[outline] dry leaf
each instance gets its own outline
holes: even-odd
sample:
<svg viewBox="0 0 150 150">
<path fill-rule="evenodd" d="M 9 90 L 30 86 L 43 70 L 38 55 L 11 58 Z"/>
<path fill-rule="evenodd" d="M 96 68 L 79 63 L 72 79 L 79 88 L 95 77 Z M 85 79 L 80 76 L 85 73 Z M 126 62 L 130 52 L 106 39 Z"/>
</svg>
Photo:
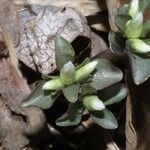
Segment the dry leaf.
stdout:
<svg viewBox="0 0 150 150">
<path fill-rule="evenodd" d="M 46 122 L 44 114 L 39 108 L 32 107 L 24 109 L 21 106 L 22 101 L 28 97 L 31 93 L 31 91 L 25 80 L 21 77 L 20 77 L 16 71 L 16 69 L 12 65 L 9 59 L 8 59 L 2 58 L 4 59 L 0 59 L 0 109 L 0 132 L 1 142 L 3 146 L 7 149 L 16 150 L 20 150 L 24 147 L 29 144 L 29 139 L 27 138 L 27 134 L 30 135 L 36 134 L 41 131 L 44 127 Z M 25 121 L 27 118 L 27 122 Z"/>
<path fill-rule="evenodd" d="M 71 7 L 75 8 L 85 15 L 86 16 L 90 15 L 95 14 L 98 12 L 103 10 L 106 9 L 105 2 L 104 0 L 98 0 L 98 1 L 97 3 L 97 0 L 77 0 L 73 1 L 67 0 L 43 0 L 45 1 L 41 0 L 14 0 L 15 3 L 19 5 L 28 4 L 45 5 L 50 5 L 48 4 L 53 5 L 59 7 Z M 99 2 L 99 5 L 98 3 Z"/>
<path fill-rule="evenodd" d="M 91 49 L 91 55 L 89 56 L 93 57 L 102 52 L 108 48 L 108 45 L 106 43 L 100 36 L 93 32 L 91 32 L 91 36 L 90 36 L 92 43 L 91 42 L 91 47 L 92 51 Z"/>
<path fill-rule="evenodd" d="M 87 22 L 84 16 L 79 12 L 72 8 L 60 9 L 51 6 L 43 7 L 38 6 L 34 6 L 33 5 L 32 10 L 28 10 L 22 11 L 19 13 L 21 21 L 22 21 L 21 26 L 21 34 L 20 43 L 18 47 L 17 48 L 19 59 L 28 66 L 34 70 L 46 74 L 53 72 L 56 68 L 55 58 L 54 41 L 55 37 L 57 36 L 61 36 L 65 38 L 70 42 L 72 42 L 77 36 L 81 35 L 86 36 L 88 37 L 90 34 L 90 30 L 88 26 L 87 27 Z"/>
<path fill-rule="evenodd" d="M 129 95 L 128 94 L 126 105 L 126 149 L 129 150 L 135 150 L 137 147 L 137 134 L 132 121 L 133 119 L 133 110 L 132 106 L 133 108 L 132 104 L 133 105 L 131 100 L 131 96 Z"/>
<path fill-rule="evenodd" d="M 4 39 L 6 47 L 9 52 L 10 59 L 12 64 L 15 68 L 19 75 L 21 76 L 21 73 L 19 69 L 19 63 L 17 53 L 15 47 L 14 49 L 14 45 L 12 41 L 12 40 L 7 32 L 4 31 L 3 33 L 4 35 Z"/>
<path fill-rule="evenodd" d="M 12 0 L 0 0 L 0 41 L 3 41 L 3 30 L 7 31 L 9 34 L 15 45 L 17 45 L 19 40 L 19 22 L 18 18 L 17 11 Z"/>
<path fill-rule="evenodd" d="M 115 18 L 118 8 L 122 5 L 128 2 L 130 0 L 106 0 L 106 3 L 108 8 L 109 18 L 110 26 L 112 30 L 117 31 L 118 30 L 116 25 L 115 22 Z"/>
</svg>

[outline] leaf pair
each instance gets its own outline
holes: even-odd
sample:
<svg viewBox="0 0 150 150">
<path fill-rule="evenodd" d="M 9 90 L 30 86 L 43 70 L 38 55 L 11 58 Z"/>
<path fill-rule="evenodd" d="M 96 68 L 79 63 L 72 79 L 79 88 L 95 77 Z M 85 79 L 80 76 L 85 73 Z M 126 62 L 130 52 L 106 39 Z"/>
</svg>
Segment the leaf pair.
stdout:
<svg viewBox="0 0 150 150">
<path fill-rule="evenodd" d="M 119 82 L 122 78 L 122 72 L 116 67 L 109 62 L 103 59 L 98 61 L 99 62 L 97 66 L 95 74 L 97 75 L 98 73 L 98 80 L 95 75 L 95 77 L 93 77 L 92 81 L 93 82 L 84 84 L 82 88 L 80 90 L 79 88 L 79 84 L 73 84 L 69 86 L 68 86 L 62 90 L 65 96 L 71 104 L 69 104 L 69 110 L 62 116 L 56 121 L 56 124 L 60 126 L 69 126 L 76 125 L 80 123 L 85 106 L 80 102 L 82 101 L 77 101 L 79 92 L 84 98 L 84 95 L 91 94 L 96 94 L 97 92 L 96 88 L 97 89 L 99 90 L 98 95 L 102 103 L 106 104 L 104 105 L 109 105 L 119 101 L 124 98 L 127 94 L 127 91 L 124 85 L 120 84 L 117 85 L 113 83 Z M 29 96 L 28 101 L 24 102 L 23 105 L 24 107 L 31 106 L 35 106 L 39 107 L 43 109 L 46 109 L 52 106 L 57 97 L 57 94 L 55 95 L 50 94 L 50 91 L 42 91 L 42 87 L 45 82 L 46 81 L 41 81 L 30 97 Z M 91 116 L 98 124 L 105 128 L 111 129 L 115 129 L 117 127 L 115 118 L 112 113 L 107 110 L 106 110 L 104 106 L 103 109 L 99 109 L 99 108 L 97 104 L 96 105 L 92 107 L 98 107 L 98 110 L 100 110 L 103 112 L 98 112 L 92 111 L 88 109 Z M 49 92 L 48 95 L 45 94 Z M 107 69 L 107 71 L 104 70 Z M 55 79 L 59 77 L 54 78 Z"/>
<path fill-rule="evenodd" d="M 101 106 L 102 102 L 107 106 L 108 105 L 110 105 L 120 101 L 126 97 L 128 91 L 124 84 L 115 84 L 111 86 L 99 91 L 98 94 L 99 99 L 96 98 L 97 103 L 99 103 L 98 101 L 100 98 L 100 104 Z M 72 104 L 69 104 L 69 107 L 67 112 L 56 121 L 56 124 L 60 126 L 71 126 L 79 124 L 82 118 L 83 111 L 85 109 L 84 103 L 86 103 L 87 102 L 80 101 L 77 102 Z M 115 117 L 110 111 L 103 107 L 104 108 L 100 110 L 102 111 L 98 111 L 101 109 L 97 105 L 93 105 L 94 109 L 96 108 L 94 107 L 98 108 L 96 112 L 96 110 L 94 111 L 91 109 L 89 109 L 89 113 L 91 117 L 95 120 L 96 123 L 104 128 L 109 129 L 114 129 L 118 127 L 117 121 Z M 90 96 L 88 100 L 88 103 L 90 103 L 89 100 L 93 100 L 91 98 L 97 97 L 95 96 Z M 91 107 L 92 106 L 87 106 L 87 108 Z M 90 104 L 85 104 L 85 105 L 89 105 Z M 78 111 L 81 110 L 83 110 L 82 111 Z"/>
<path fill-rule="evenodd" d="M 69 108 L 67 112 L 62 116 L 56 120 L 56 124 L 59 126 L 72 126 L 77 125 L 81 122 L 82 116 L 83 111 L 84 109 L 81 104 L 77 104 L 76 107 L 74 104 L 73 107 L 69 106 Z M 109 129 L 115 129 L 119 126 L 118 125 L 117 121 L 115 117 L 109 110 L 105 109 L 102 111 L 96 111 L 90 112 L 90 115 L 97 124 L 104 128 Z M 69 111 L 71 112 L 68 112 Z"/>
</svg>

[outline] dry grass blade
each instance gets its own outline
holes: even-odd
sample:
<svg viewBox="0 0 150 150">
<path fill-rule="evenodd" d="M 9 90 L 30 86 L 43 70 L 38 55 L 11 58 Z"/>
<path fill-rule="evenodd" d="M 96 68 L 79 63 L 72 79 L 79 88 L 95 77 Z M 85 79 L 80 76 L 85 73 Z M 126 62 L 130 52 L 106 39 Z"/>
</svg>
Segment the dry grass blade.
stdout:
<svg viewBox="0 0 150 150">
<path fill-rule="evenodd" d="M 131 150 L 132 150 L 136 149 L 137 145 L 137 134 L 134 127 L 132 123 L 132 110 L 133 112 L 132 107 L 131 101 L 131 97 L 130 94 L 127 98 L 126 107 L 126 149 Z"/>
<path fill-rule="evenodd" d="M 9 32 L 3 31 L 4 38 L 6 46 L 9 52 L 10 59 L 13 65 L 17 71 L 20 76 L 21 76 L 21 73 L 19 69 L 18 70 L 19 63 L 16 50 L 15 51 L 14 45 L 10 36 L 8 33 Z"/>
</svg>

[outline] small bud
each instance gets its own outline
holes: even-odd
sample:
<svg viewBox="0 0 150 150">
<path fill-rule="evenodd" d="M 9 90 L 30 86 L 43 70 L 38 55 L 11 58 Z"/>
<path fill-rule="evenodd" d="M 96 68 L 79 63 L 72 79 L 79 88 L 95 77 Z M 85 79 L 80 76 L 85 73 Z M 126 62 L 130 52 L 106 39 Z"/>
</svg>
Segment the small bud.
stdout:
<svg viewBox="0 0 150 150">
<path fill-rule="evenodd" d="M 63 66 L 63 67 L 60 72 L 60 77 L 64 85 L 69 85 L 75 82 L 75 68 L 72 62 L 71 61 L 69 62 Z"/>
<path fill-rule="evenodd" d="M 83 101 L 82 102 L 85 108 L 90 111 L 103 111 L 101 110 L 105 109 L 105 105 L 104 104 L 97 96 L 93 95 L 89 96 L 84 97 Z"/>
<path fill-rule="evenodd" d="M 131 38 L 139 38 L 141 36 L 143 28 L 143 13 L 142 12 L 138 13 L 135 17 L 136 18 L 132 18 L 134 19 L 128 21 L 125 26 L 125 36 L 130 39 Z"/>
<path fill-rule="evenodd" d="M 76 71 L 75 73 L 76 77 L 76 82 L 78 82 L 82 80 L 87 78 L 90 74 L 91 73 L 94 71 L 98 63 L 98 61 L 93 61 L 85 65 L 77 70 Z"/>
<path fill-rule="evenodd" d="M 149 53 L 150 51 L 150 39 L 145 40 L 135 39 L 130 39 L 126 41 L 126 45 L 128 50 L 132 50 L 133 52 L 140 53 Z"/>
<path fill-rule="evenodd" d="M 64 86 L 60 78 L 56 78 L 58 79 L 53 79 L 45 83 L 42 88 L 44 89 L 42 90 L 62 90 L 60 89 L 64 88 Z"/>
<path fill-rule="evenodd" d="M 139 0 L 132 0 L 129 5 L 128 15 L 129 14 L 133 19 L 137 14 L 138 12 L 139 14 Z"/>
</svg>

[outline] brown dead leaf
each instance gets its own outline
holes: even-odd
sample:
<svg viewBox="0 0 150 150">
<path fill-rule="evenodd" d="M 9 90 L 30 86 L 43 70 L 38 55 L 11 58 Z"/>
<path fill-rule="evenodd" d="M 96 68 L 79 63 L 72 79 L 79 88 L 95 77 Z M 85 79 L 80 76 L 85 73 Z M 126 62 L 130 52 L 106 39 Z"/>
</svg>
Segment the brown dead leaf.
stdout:
<svg viewBox="0 0 150 150">
<path fill-rule="evenodd" d="M 25 127 L 23 121 L 24 120 L 20 120 L 20 122 L 11 112 L 7 106 L 6 106 L 4 101 L 5 101 L 1 96 L 0 99 L 0 130 L 1 143 L 4 149 L 19 150 L 20 150 L 25 146 L 29 144 L 29 140 L 24 136 L 22 132 L 24 127 Z"/>
<path fill-rule="evenodd" d="M 9 35 L 8 32 L 3 31 L 4 39 L 6 47 L 9 52 L 9 56 L 13 66 L 14 66 L 19 75 L 21 76 L 21 73 L 18 67 L 19 67 L 19 62 L 16 50 L 12 41 L 12 40 Z"/>
<path fill-rule="evenodd" d="M 14 67 L 11 63 L 9 59 L 2 58 L 4 59 L 0 59 L 0 134 L 1 142 L 4 147 L 4 148 L 12 150 L 20 150 L 29 144 L 29 140 L 27 136 L 28 135 L 35 135 L 42 130 L 45 126 L 45 122 L 46 122 L 44 114 L 39 108 L 32 107 L 23 109 L 21 106 L 22 101 L 28 97 L 31 93 L 31 91 L 25 80 L 21 77 L 19 76 Z"/>
<path fill-rule="evenodd" d="M 28 4 L 33 5 L 31 4 L 42 5 L 50 5 L 48 4 L 53 5 L 59 7 L 71 7 L 75 8 L 80 11 L 80 12 L 86 16 L 90 15 L 95 14 L 98 12 L 103 10 L 106 9 L 105 2 L 104 0 L 98 0 L 100 5 L 99 6 L 97 0 L 77 0 L 73 1 L 69 0 L 43 0 L 45 1 L 41 0 L 14 0 L 15 4 L 19 5 Z"/>
<path fill-rule="evenodd" d="M 80 35 L 89 37 L 88 36 L 90 35 L 90 30 L 88 26 L 87 27 L 87 22 L 84 16 L 79 12 L 72 8 L 60 9 L 52 6 L 42 7 L 34 6 L 33 5 L 32 10 L 26 10 L 19 13 L 21 21 L 21 34 L 20 43 L 18 47 L 17 48 L 19 59 L 28 66 L 34 70 L 46 74 L 53 72 L 56 68 L 55 58 L 54 41 L 55 37 L 57 36 L 61 36 L 65 38 L 70 42 L 72 42 L 76 37 Z"/>
<path fill-rule="evenodd" d="M 89 56 L 93 57 L 102 52 L 108 48 L 108 46 L 104 40 L 99 36 L 95 33 L 93 32 L 91 32 L 91 36 L 90 37 L 92 42 L 91 47 L 92 51 L 91 49 L 91 55 Z"/>
<path fill-rule="evenodd" d="M 4 30 L 8 32 L 15 45 L 17 45 L 19 40 L 19 22 L 18 18 L 17 11 L 14 4 L 12 0 L 0 0 L 0 41 L 3 41 L 3 32 Z"/>
<path fill-rule="evenodd" d="M 110 26 L 112 30 L 117 31 L 118 30 L 116 25 L 115 22 L 115 18 L 118 8 L 122 5 L 128 2 L 130 0 L 106 0 L 107 8 L 108 8 L 109 18 Z"/>
<path fill-rule="evenodd" d="M 133 124 L 133 111 L 132 100 L 130 95 L 128 95 L 126 105 L 126 149 L 129 150 L 136 150 L 137 148 L 137 134 L 135 128 Z"/>
</svg>

